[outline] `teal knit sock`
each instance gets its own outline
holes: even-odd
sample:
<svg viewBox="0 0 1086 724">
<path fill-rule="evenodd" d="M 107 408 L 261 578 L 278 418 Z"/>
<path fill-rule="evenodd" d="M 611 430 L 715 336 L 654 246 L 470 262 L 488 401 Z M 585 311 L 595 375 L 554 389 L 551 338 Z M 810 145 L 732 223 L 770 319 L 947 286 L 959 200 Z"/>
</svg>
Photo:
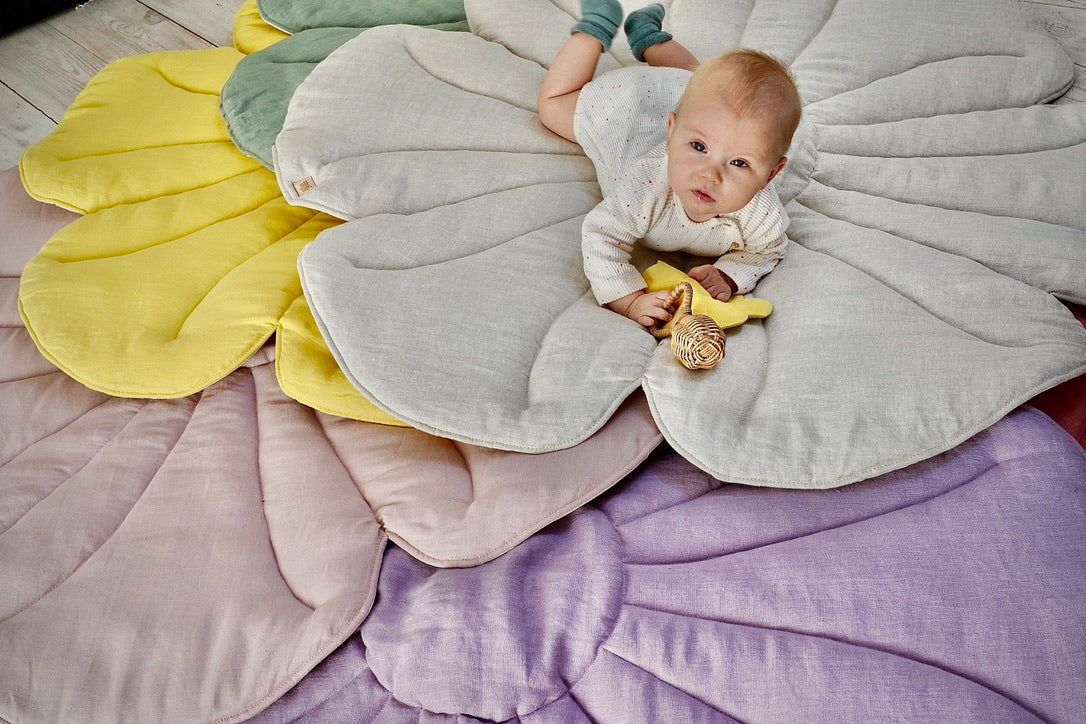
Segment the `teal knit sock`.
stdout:
<svg viewBox="0 0 1086 724">
<path fill-rule="evenodd" d="M 605 51 L 609 48 L 621 22 L 623 13 L 622 8 L 618 0 L 581 0 L 582 16 L 580 22 L 573 26 L 571 32 L 583 32 L 600 41 Z"/>
<path fill-rule="evenodd" d="M 628 41 L 634 56 L 638 60 L 644 62 L 644 51 L 652 45 L 672 39 L 672 35 L 661 30 L 662 21 L 666 11 L 658 2 L 647 6 L 630 14 L 627 18 L 624 27 Z"/>
</svg>

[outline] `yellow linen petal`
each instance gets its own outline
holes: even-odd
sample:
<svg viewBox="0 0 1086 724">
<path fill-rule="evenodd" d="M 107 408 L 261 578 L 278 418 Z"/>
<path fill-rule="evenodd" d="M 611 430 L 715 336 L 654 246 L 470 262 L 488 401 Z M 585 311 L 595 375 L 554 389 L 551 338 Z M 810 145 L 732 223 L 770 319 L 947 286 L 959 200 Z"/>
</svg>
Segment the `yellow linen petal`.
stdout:
<svg viewBox="0 0 1086 724">
<path fill-rule="evenodd" d="M 202 188 L 100 211 L 79 219 L 55 235 L 25 268 L 20 289 L 20 310 L 25 324 L 44 355 L 86 386 L 114 395 L 137 397 L 181 397 L 199 390 L 235 370 L 273 333 L 282 314 L 301 293 L 295 262 L 302 247 L 336 220 L 308 209 L 290 206 L 282 199 L 274 175 L 260 168 Z"/>
<path fill-rule="evenodd" d="M 642 275 L 646 282 L 648 291 L 670 290 L 681 281 L 690 281 L 694 291 L 692 310 L 693 314 L 705 314 L 713 318 L 722 329 L 738 326 L 751 318 L 765 318 L 772 312 L 772 304 L 765 300 L 738 295 L 726 302 L 715 299 L 696 281 L 681 271 L 663 262 L 657 262 L 643 272 Z"/>
<path fill-rule="evenodd" d="M 330 414 L 365 421 L 398 426 L 408 426 L 371 403 L 348 381 L 324 341 L 304 297 L 299 296 L 281 319 L 276 341 L 276 371 L 280 386 L 288 396 L 306 405 Z"/>
<path fill-rule="evenodd" d="M 264 20 L 259 11 L 257 0 L 246 0 L 241 6 L 235 16 L 233 28 L 233 42 L 236 49 L 245 54 L 250 54 L 263 49 L 289 36 L 289 34 L 270 25 Z"/>
<path fill-rule="evenodd" d="M 50 134 L 24 152 L 19 163 L 24 186 L 31 197 L 82 213 L 171 194 L 216 183 L 260 166 L 257 162 L 241 154 L 231 141 L 218 110 L 221 88 L 243 55 L 231 47 L 202 50 L 168 51 L 127 57 L 110 64 L 91 79 Z"/>
<path fill-rule="evenodd" d="M 138 397 L 181 397 L 204 388 L 237 368 L 280 327 L 280 318 L 294 305 L 281 330 L 279 372 L 293 396 L 318 409 L 363 420 L 402 425 L 370 404 L 341 374 L 318 332 L 302 296 L 296 266 L 298 252 L 321 231 L 340 222 L 330 216 L 285 203 L 273 174 L 239 152 L 230 140 L 218 110 L 219 92 L 242 55 L 232 49 L 154 53 L 124 59 L 107 67 L 86 86 L 55 131 L 26 152 L 20 162 L 24 184 L 32 196 L 88 214 L 53 237 L 25 270 L 20 287 L 20 312 L 33 338 L 45 357 L 86 386 L 115 395 Z"/>
</svg>

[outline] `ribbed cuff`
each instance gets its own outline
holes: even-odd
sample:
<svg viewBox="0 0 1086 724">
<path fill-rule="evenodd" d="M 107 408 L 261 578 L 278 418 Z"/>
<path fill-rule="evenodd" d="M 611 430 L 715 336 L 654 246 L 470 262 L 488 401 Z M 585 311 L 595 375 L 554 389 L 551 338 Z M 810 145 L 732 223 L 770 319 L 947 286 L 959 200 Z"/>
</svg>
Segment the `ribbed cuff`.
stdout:
<svg viewBox="0 0 1086 724">
<path fill-rule="evenodd" d="M 610 30 L 605 26 L 590 19 L 583 19 L 575 24 L 571 30 L 571 34 L 578 32 L 583 32 L 598 40 L 603 46 L 604 51 L 609 49 L 617 30 L 617 26 Z"/>
<path fill-rule="evenodd" d="M 634 56 L 638 61 L 645 62 L 644 53 L 650 46 L 673 39 L 672 34 L 659 30 L 648 34 L 630 39 L 630 46 Z"/>
</svg>

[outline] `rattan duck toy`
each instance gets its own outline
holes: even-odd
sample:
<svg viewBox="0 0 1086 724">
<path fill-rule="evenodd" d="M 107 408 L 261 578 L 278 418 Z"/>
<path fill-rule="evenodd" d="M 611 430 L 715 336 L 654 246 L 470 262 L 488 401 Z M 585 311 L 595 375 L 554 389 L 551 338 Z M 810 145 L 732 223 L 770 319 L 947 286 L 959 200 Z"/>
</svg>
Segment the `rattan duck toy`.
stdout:
<svg viewBox="0 0 1086 724">
<path fill-rule="evenodd" d="M 668 308 L 677 307 L 671 319 L 661 326 L 653 326 L 649 331 L 656 337 L 660 339 L 671 336 L 670 347 L 676 358 L 686 367 L 691 370 L 712 368 L 725 356 L 726 335 L 718 324 L 708 315 L 692 313 L 693 287 L 688 281 L 681 281 L 672 289 Z"/>
</svg>

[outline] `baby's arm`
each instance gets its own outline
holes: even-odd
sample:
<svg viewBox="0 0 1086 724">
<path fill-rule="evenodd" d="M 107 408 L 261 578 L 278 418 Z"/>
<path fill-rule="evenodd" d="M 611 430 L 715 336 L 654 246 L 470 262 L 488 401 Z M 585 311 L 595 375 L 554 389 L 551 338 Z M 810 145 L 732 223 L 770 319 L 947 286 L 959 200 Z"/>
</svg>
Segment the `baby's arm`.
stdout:
<svg viewBox="0 0 1086 724">
<path fill-rule="evenodd" d="M 633 246 L 646 232 L 650 213 L 648 208 L 641 208 L 635 203 L 627 203 L 630 193 L 611 193 L 586 215 L 582 228 L 582 245 L 585 273 L 591 284 L 593 293 L 600 304 L 645 326 L 670 319 L 671 315 L 667 307 L 668 296 L 667 292 L 645 293 L 645 280 L 630 262 Z"/>
<path fill-rule="evenodd" d="M 755 251 L 734 251 L 726 253 L 711 266 L 722 278 L 731 280 L 735 285 L 734 289 L 729 288 L 723 297 L 714 293 L 713 297 L 726 301 L 733 294 L 745 294 L 751 291 L 760 279 L 773 270 L 783 257 L 786 238 L 783 234 L 766 249 Z M 690 276 L 694 276 L 693 269 Z"/>
<path fill-rule="evenodd" d="M 725 300 L 734 294 L 745 294 L 751 291 L 760 279 L 772 271 L 784 256 L 787 243 L 785 231 L 788 225 L 788 219 L 773 188 L 769 187 L 758 194 L 752 202 L 738 213 L 742 231 L 737 248 L 733 243 L 733 249 L 726 252 L 715 261 L 711 268 L 719 273 L 723 280 L 731 284 L 730 289 L 719 294 L 711 292 L 715 298 Z M 697 278 L 694 274 L 695 269 L 690 271 L 691 276 Z"/>
</svg>

